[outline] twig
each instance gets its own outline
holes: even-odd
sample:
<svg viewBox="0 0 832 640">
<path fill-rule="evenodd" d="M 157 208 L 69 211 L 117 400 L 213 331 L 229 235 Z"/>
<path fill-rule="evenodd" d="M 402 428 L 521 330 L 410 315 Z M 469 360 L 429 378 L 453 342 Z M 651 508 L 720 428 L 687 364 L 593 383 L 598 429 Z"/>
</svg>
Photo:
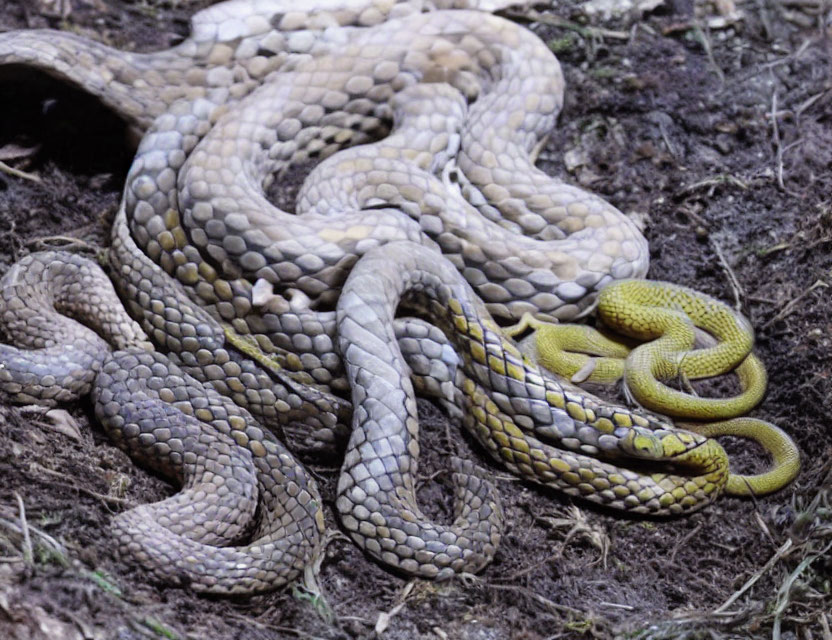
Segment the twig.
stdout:
<svg viewBox="0 0 832 640">
<path fill-rule="evenodd" d="M 793 541 L 789 538 L 775 553 L 766 563 L 763 567 L 759 570 L 738 590 L 733 594 L 719 607 L 712 612 L 714 614 L 722 614 L 743 594 L 749 589 L 767 572 L 782 558 L 787 554 L 793 545 Z"/>
<path fill-rule="evenodd" d="M 69 249 L 73 250 L 77 249 L 86 250 L 93 252 L 97 252 L 101 250 L 100 246 L 96 245 L 75 237 L 62 235 L 54 235 L 35 238 L 28 242 L 26 246 L 33 246 L 38 245 L 43 248 L 50 249 L 55 248 L 48 244 L 51 241 L 59 241 L 66 244 L 59 245 L 59 248 L 65 250 Z"/>
<path fill-rule="evenodd" d="M 735 273 L 728 262 L 723 252 L 720 244 L 715 240 L 711 238 L 711 243 L 725 272 L 726 272 L 733 294 L 735 301 L 735 308 L 738 312 L 742 310 L 742 300 L 746 295 Z"/>
<path fill-rule="evenodd" d="M 374 626 L 374 631 L 377 637 L 381 637 L 388 628 L 392 618 L 399 614 L 406 605 L 408 598 L 416 583 L 416 579 L 412 579 L 400 590 L 395 599 L 396 603 L 391 609 L 379 613 Z"/>
<path fill-rule="evenodd" d="M 832 242 L 832 236 L 825 236 L 810 243 L 805 246 L 805 251 L 808 252 L 820 245 Z"/>
<path fill-rule="evenodd" d="M 820 619 L 823 632 L 823 640 L 832 640 L 832 629 L 830 629 L 830 625 L 825 613 L 821 613 L 821 617 Z"/>
<path fill-rule="evenodd" d="M 803 292 L 786 304 L 776 315 L 761 326 L 761 329 L 766 329 L 774 323 L 784 318 L 790 314 L 799 301 L 812 291 L 818 288 L 825 288 L 829 287 L 829 284 L 822 280 L 817 280 L 816 282 Z"/>
<path fill-rule="evenodd" d="M 800 116 L 817 101 L 828 94 L 828 90 L 817 93 L 806 100 L 800 105 L 795 109 L 795 116 L 798 117 Z"/>
<path fill-rule="evenodd" d="M 769 541 L 775 547 L 776 542 L 762 516 L 761 516 L 759 511 L 755 511 L 754 513 L 757 525 L 759 526 L 764 535 Z M 753 491 L 751 493 L 752 497 L 755 497 Z"/>
<path fill-rule="evenodd" d="M 345 535 L 338 530 L 327 528 L 315 548 L 313 555 L 312 562 L 308 563 L 304 569 L 303 575 L 299 583 L 292 589 L 293 595 L 296 599 L 309 602 L 324 622 L 330 625 L 335 621 L 335 613 L 328 602 L 318 579 L 321 573 L 321 567 L 326 555 L 326 549 L 335 539 L 346 539 Z"/>
<path fill-rule="evenodd" d="M 592 38 L 606 38 L 620 40 L 624 41 L 629 40 L 630 36 L 629 32 L 609 30 L 603 28 L 580 25 L 553 14 L 539 12 L 533 9 L 529 9 L 524 11 L 515 11 L 510 13 L 510 17 L 515 18 L 522 18 L 531 21 L 538 22 L 552 26 L 559 27 L 574 31 L 582 36 Z"/>
<path fill-rule="evenodd" d="M 661 120 L 659 120 L 658 123 L 660 134 L 669 154 L 675 159 L 678 160 L 678 157 L 675 148 L 669 138 L 666 128 Z"/>
<path fill-rule="evenodd" d="M 770 70 L 782 65 L 789 64 L 799 59 L 812 43 L 811 39 L 806 39 L 801 44 L 796 51 L 776 60 L 768 62 L 759 66 L 752 70 L 744 76 L 737 78 L 733 78 L 730 87 L 735 87 L 740 85 L 757 76 L 765 71 Z"/>
<path fill-rule="evenodd" d="M 56 432 L 77 442 L 80 442 L 82 438 L 80 428 L 74 418 L 64 409 L 56 409 L 38 405 L 23 405 L 17 410 L 22 414 L 35 414 L 44 419 L 33 420 L 32 423 L 46 429 Z"/>
<path fill-rule="evenodd" d="M 683 537 L 674 547 L 671 553 L 668 561 L 668 565 L 673 565 L 678 550 L 701 531 L 703 525 L 700 521 L 694 529 Z"/>
<path fill-rule="evenodd" d="M 704 49 L 710 65 L 712 67 L 718 78 L 720 83 L 720 88 L 725 85 L 725 74 L 716 62 L 709 37 L 698 23 L 694 23 L 692 26 L 692 31 L 697 35 L 701 45 Z"/>
<path fill-rule="evenodd" d="M 511 585 L 503 585 L 486 582 L 472 574 L 467 574 L 468 579 L 485 587 L 491 589 L 518 593 L 540 604 L 551 611 L 561 613 L 567 613 L 583 617 L 587 616 L 588 612 L 565 605 L 556 603 L 531 590 L 519 586 Z"/>
<path fill-rule="evenodd" d="M 68 489 L 78 491 L 106 503 L 123 506 L 129 506 L 133 504 L 130 500 L 123 498 L 101 494 L 76 484 L 72 484 L 68 482 L 50 482 L 49 484 L 53 486 L 59 486 Z M 66 481 L 68 477 L 61 473 L 41 466 L 38 471 L 61 479 Z"/>
<path fill-rule="evenodd" d="M 0 160 L 0 171 L 1 171 L 10 175 L 38 183 L 42 182 L 41 178 L 34 174 L 28 173 L 12 167 L 8 165 L 4 162 Z"/>
<path fill-rule="evenodd" d="M 230 619 L 234 619 L 247 625 L 253 625 L 259 628 L 278 632 L 282 634 L 290 634 L 296 637 L 317 640 L 318 637 L 296 628 L 277 625 L 266 623 L 254 618 L 231 612 L 227 614 Z"/>
<path fill-rule="evenodd" d="M 713 187 L 725 184 L 731 184 L 743 190 L 747 190 L 750 186 L 738 178 L 730 174 L 719 174 L 717 175 L 689 185 L 684 187 L 675 193 L 674 197 L 679 197 L 705 187 L 711 187 L 707 195 L 713 195 Z"/>
<path fill-rule="evenodd" d="M 50 535 L 31 525 L 26 520 L 26 530 L 24 531 L 22 524 L 18 524 L 11 519 L 5 508 L 0 508 L 0 526 L 10 530 L 24 538 L 24 543 L 27 532 L 36 536 L 58 557 L 64 566 L 68 566 L 68 562 L 66 559 L 66 552 L 63 546 Z M 31 550 L 32 547 L 30 539 L 29 545 Z"/>
<path fill-rule="evenodd" d="M 512 574 L 503 578 L 508 582 L 512 582 L 538 569 L 545 567 L 551 561 L 562 557 L 565 545 L 561 545 L 558 551 L 548 556 L 542 560 L 538 560 L 526 567 Z"/>
<path fill-rule="evenodd" d="M 40 150 L 40 145 L 36 145 L 31 147 L 24 147 L 11 143 L 10 143 L 0 147 L 0 160 L 5 161 L 23 159 L 27 159 L 35 155 Z"/>
<path fill-rule="evenodd" d="M 775 147 L 775 158 L 777 181 L 778 186 L 780 190 L 791 195 L 795 195 L 785 187 L 783 175 L 783 160 L 784 154 L 793 148 L 803 143 L 802 139 L 796 140 L 784 147 L 782 143 L 778 125 L 777 92 L 772 93 L 772 103 L 769 118 L 771 121 L 773 143 Z"/>
<path fill-rule="evenodd" d="M 780 3 L 785 6 L 789 6 L 798 7 L 802 9 L 807 9 L 822 10 L 827 3 L 827 0 L 780 0 Z"/>
<path fill-rule="evenodd" d="M 701 216 L 690 206 L 682 205 L 679 210 L 696 224 L 703 229 L 705 233 L 707 233 L 709 225 L 707 221 Z"/>
<path fill-rule="evenodd" d="M 83 640 L 91 640 L 96 637 L 94 629 L 90 623 L 86 621 L 78 614 L 71 610 L 61 607 L 59 610 L 61 615 L 65 616 L 71 620 L 81 632 Z"/>
<path fill-rule="evenodd" d="M 759 15 L 760 21 L 763 26 L 765 33 L 765 38 L 767 41 L 771 41 L 773 32 L 770 17 L 766 9 L 765 4 L 762 0 L 758 0 Z"/>
</svg>

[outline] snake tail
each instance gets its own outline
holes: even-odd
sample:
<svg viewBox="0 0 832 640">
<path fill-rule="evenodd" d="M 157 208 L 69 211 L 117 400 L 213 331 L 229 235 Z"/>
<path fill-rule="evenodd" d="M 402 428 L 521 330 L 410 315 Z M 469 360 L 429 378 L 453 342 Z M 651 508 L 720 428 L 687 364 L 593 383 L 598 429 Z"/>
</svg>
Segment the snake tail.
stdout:
<svg viewBox="0 0 832 640">
<path fill-rule="evenodd" d="M 772 458 L 771 469 L 765 473 L 750 475 L 730 474 L 724 491 L 729 495 L 742 496 L 758 496 L 775 492 L 790 483 L 798 474 L 800 467 L 800 456 L 796 444 L 782 429 L 773 424 L 754 418 L 743 417 L 729 420 L 699 424 L 686 423 L 680 426 L 710 438 L 727 435 L 751 439 L 759 443 Z"/>
</svg>

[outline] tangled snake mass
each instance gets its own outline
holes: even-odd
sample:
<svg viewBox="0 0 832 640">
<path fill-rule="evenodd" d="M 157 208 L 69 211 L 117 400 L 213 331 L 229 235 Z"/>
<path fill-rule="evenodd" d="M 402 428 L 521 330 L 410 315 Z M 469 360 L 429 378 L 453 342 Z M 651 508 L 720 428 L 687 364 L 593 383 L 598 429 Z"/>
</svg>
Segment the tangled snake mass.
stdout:
<svg viewBox="0 0 832 640">
<path fill-rule="evenodd" d="M 415 499 L 420 448 L 416 393 L 436 400 L 498 464 L 522 478 L 612 510 L 656 516 L 688 514 L 724 495 L 759 495 L 784 487 L 799 471 L 797 447 L 779 427 L 743 416 L 764 396 L 766 378 L 748 321 L 726 305 L 687 288 L 647 281 L 648 247 L 636 224 L 601 198 L 543 173 L 534 162 L 562 107 L 564 83 L 557 59 L 532 30 L 494 14 L 517 0 L 229 0 L 193 15 L 190 36 L 170 50 L 141 54 L 118 51 L 67 32 L 28 29 L 0 34 L 0 63 L 37 69 L 91 93 L 124 119 L 140 139 L 112 230 L 107 273 L 87 257 L 63 251 L 32 252 L 10 268 L 0 282 L 0 394 L 8 401 L 52 406 L 91 395 L 96 417 L 110 438 L 137 462 L 182 487 L 173 497 L 115 514 L 109 533 L 120 556 L 160 581 L 218 595 L 263 592 L 291 583 L 313 562 L 325 530 L 324 507 L 314 479 L 282 439 L 306 450 L 332 450 L 344 457 L 333 507 L 341 527 L 370 557 L 402 574 L 439 579 L 484 568 L 499 547 L 505 520 L 491 472 L 469 460 L 449 460 L 456 491 L 453 523 L 432 522 Z M 732 473 L 719 434 L 756 439 L 774 460 L 770 471 L 749 477 Z M 732 399 L 701 398 L 666 384 L 736 371 L 742 392 Z M 264 195 L 274 179 L 315 160 L 292 212 L 282 211 Z M 640 408 L 604 401 L 575 385 L 583 381 L 623 384 Z M 560 323 L 591 314 L 597 306 L 599 329 Z"/>
</svg>

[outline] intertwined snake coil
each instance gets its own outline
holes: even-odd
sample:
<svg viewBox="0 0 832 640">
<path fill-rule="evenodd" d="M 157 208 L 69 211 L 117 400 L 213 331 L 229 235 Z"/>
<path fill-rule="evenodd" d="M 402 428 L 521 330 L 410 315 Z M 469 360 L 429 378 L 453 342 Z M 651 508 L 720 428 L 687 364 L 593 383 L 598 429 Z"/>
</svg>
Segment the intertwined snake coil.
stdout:
<svg viewBox="0 0 832 640">
<path fill-rule="evenodd" d="M 8 338 L 27 350 L 0 344 L 0 390 L 17 401 L 58 402 L 92 391 L 97 415 L 113 439 L 133 457 L 184 484 L 182 492 L 165 501 L 126 512 L 113 519 L 119 551 L 160 577 L 218 594 L 272 589 L 295 577 L 313 556 L 324 522 L 316 484 L 269 429 L 289 429 L 312 444 L 349 438 L 336 504 L 344 528 L 366 552 L 406 573 L 439 578 L 484 567 L 496 550 L 504 522 L 494 486 L 469 462 L 453 461 L 458 517 L 450 526 L 430 522 L 417 507 L 415 485 L 419 447 L 414 387 L 444 402 L 493 456 L 521 476 L 610 507 L 654 514 L 689 512 L 715 499 L 728 479 L 727 457 L 716 442 L 641 412 L 607 404 L 539 369 L 504 338 L 491 316 L 517 320 L 528 311 L 543 319 L 576 317 L 589 310 L 600 288 L 617 279 L 646 275 L 647 245 L 633 222 L 598 197 L 553 179 L 534 167 L 534 158 L 562 105 L 563 83 L 558 62 L 531 31 L 488 13 L 516 3 L 509 0 L 320 0 L 302 11 L 286 0 L 231 0 L 194 15 L 191 36 L 172 50 L 149 54 L 126 54 L 63 32 L 25 31 L 0 34 L 0 63 L 37 67 L 99 96 L 143 136 L 129 174 L 109 253 L 111 275 L 134 321 L 112 303 L 116 296 L 108 280 L 86 259 L 59 252 L 32 254 L 0 280 L 0 315 Z M 293 215 L 279 210 L 263 196 L 270 182 L 291 166 L 330 155 L 306 179 Z M 656 467 L 649 473 L 627 469 L 630 458 Z M 421 317 L 393 318 L 399 304 Z"/>
</svg>

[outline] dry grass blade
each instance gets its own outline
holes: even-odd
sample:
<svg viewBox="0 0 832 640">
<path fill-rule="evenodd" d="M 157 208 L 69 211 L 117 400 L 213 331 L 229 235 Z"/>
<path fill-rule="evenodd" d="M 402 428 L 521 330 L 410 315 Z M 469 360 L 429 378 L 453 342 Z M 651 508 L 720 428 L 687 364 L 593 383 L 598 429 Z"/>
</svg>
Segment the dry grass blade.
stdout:
<svg viewBox="0 0 832 640">
<path fill-rule="evenodd" d="M 711 243 L 730 284 L 735 302 L 734 307 L 737 312 L 742 312 L 743 300 L 746 295 L 744 290 L 741 284 L 725 255 L 719 242 L 711 237 Z"/>
<path fill-rule="evenodd" d="M 832 539 L 819 551 L 806 555 L 794 570 L 783 583 L 778 591 L 777 602 L 774 612 L 775 616 L 772 635 L 772 640 L 780 640 L 781 636 L 781 627 L 783 615 L 791 602 L 790 596 L 795 583 L 812 563 L 819 558 L 825 556 L 832 547 Z"/>
<path fill-rule="evenodd" d="M 782 558 L 788 554 L 794 543 L 791 539 L 787 539 L 781 546 L 763 567 L 762 567 L 749 578 L 744 585 L 733 594 L 719 607 L 712 612 L 718 614 L 724 613 L 764 575 L 774 567 Z"/>
<path fill-rule="evenodd" d="M 18 505 L 20 526 L 23 538 L 23 554 L 24 562 L 31 565 L 33 562 L 33 549 L 28 524 L 26 517 L 25 506 L 21 497 L 16 491 L 15 495 Z"/>
</svg>

